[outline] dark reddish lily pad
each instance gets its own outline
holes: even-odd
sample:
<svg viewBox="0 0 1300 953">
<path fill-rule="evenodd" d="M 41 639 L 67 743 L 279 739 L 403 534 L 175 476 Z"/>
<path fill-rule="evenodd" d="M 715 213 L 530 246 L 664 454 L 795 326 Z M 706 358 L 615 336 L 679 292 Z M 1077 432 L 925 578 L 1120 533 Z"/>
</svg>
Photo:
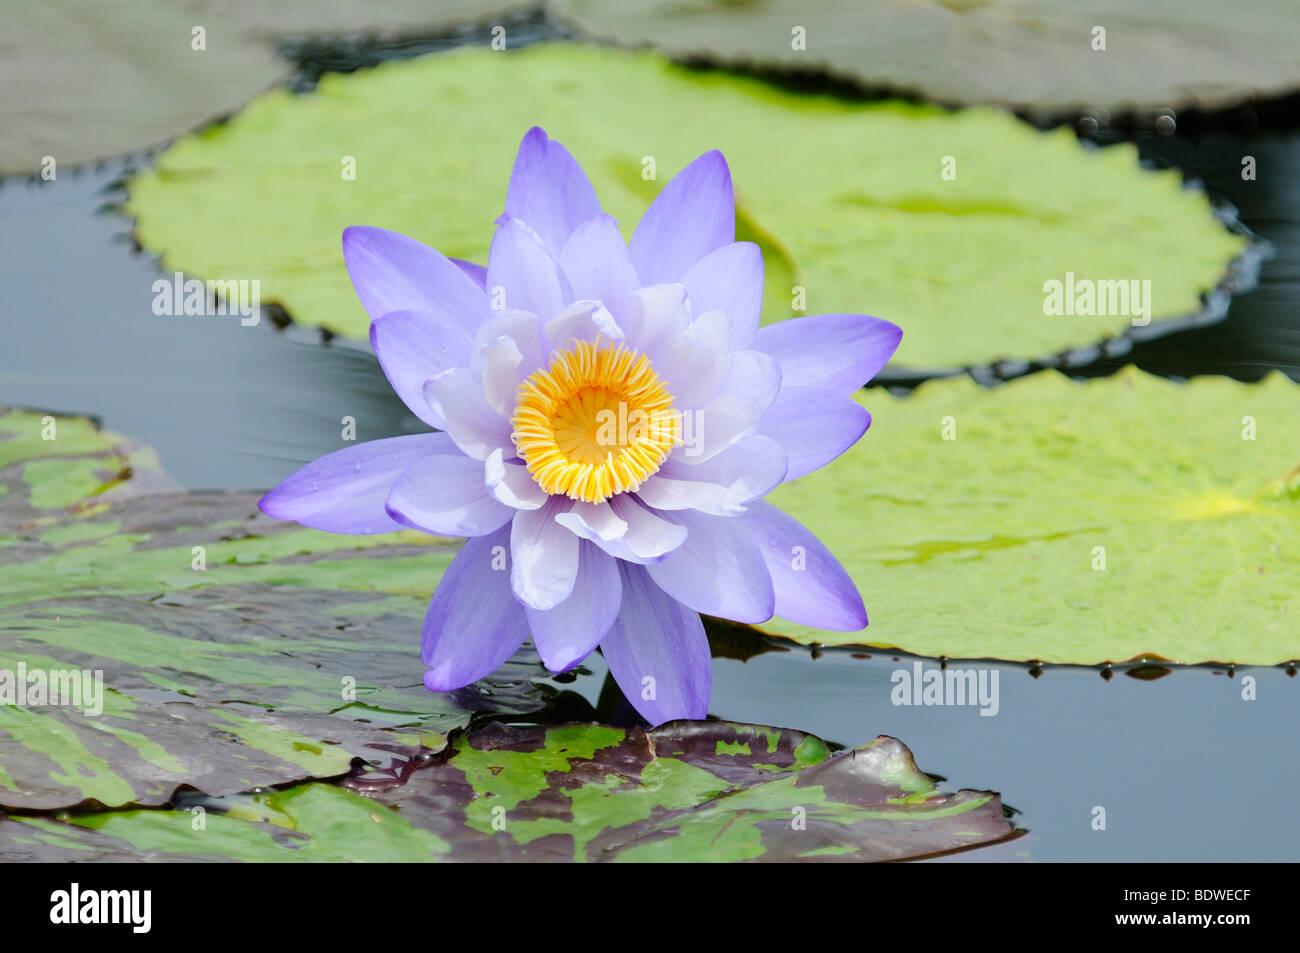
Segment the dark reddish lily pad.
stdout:
<svg viewBox="0 0 1300 953">
<path fill-rule="evenodd" d="M 526 728 L 489 727 L 458 738 L 437 764 L 413 774 L 409 783 L 378 796 L 378 802 L 398 808 L 403 817 L 451 844 L 450 859 L 556 861 L 898 860 L 979 846 L 1015 836 L 995 792 L 941 793 L 917 767 L 908 748 L 886 735 L 858 748 L 833 754 L 819 738 L 793 730 L 715 722 L 676 722 L 648 731 L 591 725 Z"/>
<path fill-rule="evenodd" d="M 456 737 L 450 747 L 411 772 L 405 784 L 368 796 L 320 782 L 223 801 L 186 801 L 189 810 L 113 812 L 74 816 L 58 821 L 20 817 L 0 821 L 0 856 L 45 860 L 203 860 L 215 855 L 245 861 L 368 859 L 479 861 L 853 861 L 914 859 L 1007 842 L 1019 834 L 1004 817 L 999 795 L 989 792 L 940 793 L 899 741 L 884 736 L 853 750 L 832 754 L 824 742 L 798 731 L 718 722 L 678 722 L 649 731 L 588 724 L 517 728 L 494 724 Z M 202 829 L 195 829 L 194 806 L 206 807 Z"/>
</svg>

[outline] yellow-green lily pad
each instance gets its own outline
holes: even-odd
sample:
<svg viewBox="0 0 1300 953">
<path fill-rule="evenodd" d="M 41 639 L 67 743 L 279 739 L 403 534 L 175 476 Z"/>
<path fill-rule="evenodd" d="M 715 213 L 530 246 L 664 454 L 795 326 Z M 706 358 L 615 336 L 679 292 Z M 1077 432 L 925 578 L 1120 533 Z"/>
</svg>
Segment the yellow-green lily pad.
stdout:
<svg viewBox="0 0 1300 953">
<path fill-rule="evenodd" d="M 1080 384 L 1053 370 L 985 390 L 969 379 L 929 382 L 904 400 L 873 390 L 858 396 L 875 418 L 867 438 L 827 468 L 779 488 L 769 499 L 810 526 L 843 562 L 865 596 L 871 625 L 863 633 L 829 633 L 774 620 L 763 628 L 806 642 L 866 642 L 925 655 L 1092 664 L 1151 655 L 1182 663 L 1280 664 L 1300 657 L 1300 446 L 1300 387 L 1277 371 L 1256 385 L 1207 377 L 1180 384 L 1133 369 Z"/>
<path fill-rule="evenodd" d="M 766 264 L 765 322 L 801 313 L 869 312 L 906 329 L 895 363 L 925 368 L 983 363 L 1000 357 L 1033 358 L 1111 337 L 1132 323 L 1192 314 L 1245 242 L 1219 225 L 1202 193 L 1185 189 L 1177 171 L 1144 171 L 1129 144 L 1088 152 L 1065 130 L 1044 134 L 996 110 L 950 111 L 890 101 L 865 103 L 783 92 L 757 80 L 685 70 L 656 54 L 543 43 L 516 52 L 464 49 L 346 75 L 327 75 L 310 96 L 275 90 L 257 98 L 229 123 L 179 141 L 129 187 L 140 242 L 163 255 L 164 265 L 207 279 L 260 279 L 263 301 L 278 301 L 298 322 L 364 338 L 369 320 L 348 283 L 339 242 L 343 228 L 361 223 L 404 232 L 456 258 L 484 261 L 520 137 L 535 124 L 566 145 L 591 176 L 602 203 L 628 234 L 657 191 L 692 158 L 721 147 L 731 166 L 738 199 L 738 234 L 762 245 Z M 1049 314 L 1047 282 L 1137 282 L 1145 305 L 1123 311 L 1118 295 L 1081 313 Z"/>
</svg>

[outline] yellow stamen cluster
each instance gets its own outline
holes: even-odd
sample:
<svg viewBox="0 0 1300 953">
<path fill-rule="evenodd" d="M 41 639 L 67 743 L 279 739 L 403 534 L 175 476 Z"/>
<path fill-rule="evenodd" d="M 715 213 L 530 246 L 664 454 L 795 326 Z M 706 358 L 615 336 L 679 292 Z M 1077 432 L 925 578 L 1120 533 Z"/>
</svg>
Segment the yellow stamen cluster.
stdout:
<svg viewBox="0 0 1300 953">
<path fill-rule="evenodd" d="M 620 493 L 633 491 L 658 470 L 678 440 L 680 423 L 671 394 L 657 375 L 648 357 L 622 345 L 602 347 L 599 338 L 596 343 L 581 341 L 553 356 L 547 368 L 537 370 L 519 386 L 515 412 L 512 418 L 513 440 L 531 476 L 544 491 L 596 504 Z"/>
</svg>

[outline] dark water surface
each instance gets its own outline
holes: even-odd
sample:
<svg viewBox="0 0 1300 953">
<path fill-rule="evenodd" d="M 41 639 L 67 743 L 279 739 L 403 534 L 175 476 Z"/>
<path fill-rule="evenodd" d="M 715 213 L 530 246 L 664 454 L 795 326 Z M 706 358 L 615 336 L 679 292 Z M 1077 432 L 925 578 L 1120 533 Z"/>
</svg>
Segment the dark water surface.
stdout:
<svg viewBox="0 0 1300 953">
<path fill-rule="evenodd" d="M 1300 859 L 1300 828 L 1293 815 L 1300 770 L 1293 748 L 1300 717 L 1300 680 L 1282 669 L 1184 669 L 1150 680 L 1085 668 L 1049 667 L 1035 679 L 1023 665 L 982 666 L 998 673 L 999 712 L 981 717 L 978 708 L 896 706 L 890 702 L 891 676 L 915 660 L 793 648 L 740 660 L 715 659 L 713 714 L 727 719 L 792 726 L 853 746 L 885 732 L 909 744 L 923 770 L 945 776 L 948 786 L 998 789 L 1032 835 L 969 860 Z M 423 429 L 393 395 L 369 352 L 320 341 L 315 332 L 243 326 L 231 317 L 157 317 L 150 310 L 158 266 L 131 248 L 129 222 L 109 206 L 122 199 L 120 163 L 38 184 L 12 179 L 0 183 L 0 264 L 4 325 L 0 341 L 0 404 L 96 415 L 108 427 L 155 446 L 168 473 L 190 488 L 253 489 L 271 486 L 298 465 L 339 447 L 342 416 L 355 417 L 358 441 Z M 1236 206 L 1242 223 L 1272 246 L 1255 288 L 1234 297 L 1222 322 L 1124 346 L 1124 354 L 1074 369 L 1081 374 L 1107 373 L 1128 361 L 1165 375 L 1225 374 L 1249 380 L 1278 367 L 1300 380 L 1300 133 L 1266 134 L 1246 139 L 1215 132 L 1198 140 L 1138 133 L 1143 156 L 1202 180 L 1213 198 Z M 604 681 L 603 661 L 594 655 L 585 674 L 562 686 L 596 704 Z M 1258 179 L 1241 180 L 1241 157 L 1256 156 Z M 1243 677 L 1255 678 L 1257 700 L 1243 701 Z M 1097 807 L 1106 811 L 1106 830 L 1093 829 Z M 255 227 L 245 215 L 230 227 Z"/>
<path fill-rule="evenodd" d="M 148 255 L 131 252 L 130 221 L 99 206 L 124 198 L 111 184 L 120 177 L 120 169 L 61 174 L 56 182 L 36 184 L 10 178 L 0 189 L 0 277 L 5 325 L 0 345 L 0 403 L 99 416 L 107 427 L 155 446 L 169 475 L 191 489 L 246 489 L 272 486 L 298 465 L 340 445 L 341 417 L 355 416 L 358 441 L 393 435 L 418 424 L 392 392 L 372 356 L 357 349 L 318 346 L 315 334 L 277 333 L 268 319 L 246 328 L 237 316 L 155 316 L 153 282 L 163 275 Z"/>
</svg>

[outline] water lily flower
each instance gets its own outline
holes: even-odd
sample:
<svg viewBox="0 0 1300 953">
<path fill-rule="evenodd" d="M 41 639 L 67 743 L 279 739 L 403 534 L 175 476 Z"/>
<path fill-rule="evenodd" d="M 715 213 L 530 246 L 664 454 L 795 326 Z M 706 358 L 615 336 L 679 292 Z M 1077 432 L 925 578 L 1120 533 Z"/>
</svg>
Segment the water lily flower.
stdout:
<svg viewBox="0 0 1300 953">
<path fill-rule="evenodd" d="M 734 198 L 729 168 L 718 150 L 703 154 L 665 186 L 626 242 L 570 152 L 536 127 L 523 136 L 485 268 L 446 257 L 410 237 L 373 227 L 346 228 L 342 248 L 353 286 L 372 320 L 370 341 L 388 380 L 410 410 L 436 432 L 382 439 L 332 452 L 293 473 L 259 502 L 266 514 L 331 532 L 369 534 L 408 528 L 467 538 L 434 592 L 423 628 L 424 683 L 433 691 L 455 690 L 492 673 L 531 636 L 544 665 L 558 673 L 575 667 L 598 647 L 630 703 L 651 723 L 707 716 L 712 662 L 701 613 L 749 624 L 779 617 L 818 628 L 855 632 L 868 624 L 862 599 L 844 568 L 807 528 L 761 499 L 773 488 L 828 464 L 866 433 L 871 415 L 849 396 L 885 366 L 902 335 L 890 322 L 854 314 L 808 316 L 759 327 L 764 278 L 760 248 L 734 239 Z"/>
</svg>

